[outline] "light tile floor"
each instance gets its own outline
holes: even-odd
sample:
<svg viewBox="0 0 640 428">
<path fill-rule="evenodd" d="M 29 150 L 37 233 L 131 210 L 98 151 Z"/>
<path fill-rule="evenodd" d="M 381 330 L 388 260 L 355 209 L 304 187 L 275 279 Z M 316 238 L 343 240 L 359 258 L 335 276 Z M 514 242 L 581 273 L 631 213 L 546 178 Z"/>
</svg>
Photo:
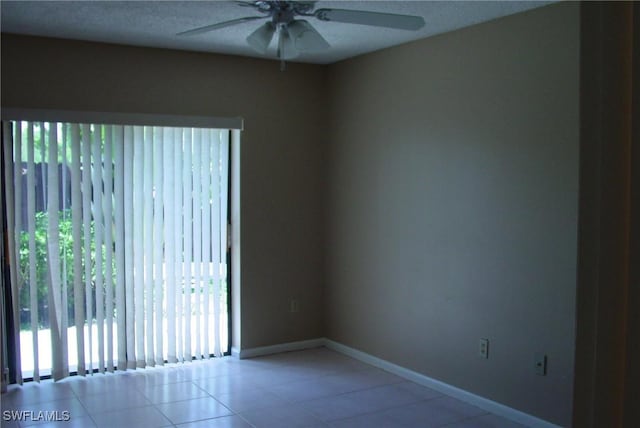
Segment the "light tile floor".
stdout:
<svg viewBox="0 0 640 428">
<path fill-rule="evenodd" d="M 35 425 L 39 428 L 58 427 L 144 427 L 224 428 L 367 427 L 400 427 L 513 428 L 522 426 L 473 406 L 324 348 L 319 348 L 244 360 L 227 357 L 185 364 L 83 377 L 75 376 L 56 382 L 28 383 L 21 387 L 13 385 L 1 398 L 2 415 L 7 410 L 45 411 L 70 411 L 70 420 L 66 422 L 23 421 L 13 422 L 2 421 L 2 427 L 23 427 Z"/>
</svg>

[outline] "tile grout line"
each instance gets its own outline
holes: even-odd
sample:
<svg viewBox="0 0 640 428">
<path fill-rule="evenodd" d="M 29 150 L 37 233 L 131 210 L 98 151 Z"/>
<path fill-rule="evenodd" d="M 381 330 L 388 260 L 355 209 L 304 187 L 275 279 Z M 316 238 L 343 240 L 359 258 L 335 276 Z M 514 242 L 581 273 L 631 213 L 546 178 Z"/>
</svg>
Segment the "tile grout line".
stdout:
<svg viewBox="0 0 640 428">
<path fill-rule="evenodd" d="M 126 382 L 131 381 L 133 387 L 144 399 L 149 404 L 123 409 L 117 409 L 123 411 L 148 407 L 152 407 L 170 422 L 170 426 L 176 427 L 181 424 L 173 423 L 158 407 L 163 404 L 182 402 L 208 397 L 213 399 L 231 413 L 229 415 L 184 422 L 190 423 L 212 419 L 236 416 L 244 422 L 255 428 L 255 425 L 250 422 L 239 412 L 222 403 L 217 397 L 224 394 L 213 394 L 195 382 L 223 377 L 233 377 L 235 372 L 230 372 L 209 377 L 187 378 L 165 383 L 149 384 L 155 387 L 164 387 L 181 383 L 194 387 L 206 395 L 202 397 L 195 397 L 169 401 L 165 403 L 154 403 L 148 398 L 143 389 L 145 384 L 138 382 L 134 379 L 117 378 L 125 388 L 129 386 Z M 269 392 L 284 402 L 297 407 L 324 425 L 357 417 L 379 413 L 393 409 L 405 407 L 414 404 L 449 397 L 445 394 L 439 396 L 426 398 L 418 398 L 413 401 L 355 415 L 330 421 L 325 421 L 319 418 L 305 405 L 312 401 L 342 397 L 351 394 L 355 394 L 405 383 L 421 385 L 417 383 L 406 379 L 400 379 L 389 382 L 337 393 L 296 402 L 272 391 L 266 386 L 270 383 L 255 383 L 256 387 Z M 296 361 L 290 365 L 284 362 L 271 367 L 260 367 L 268 380 L 269 374 L 277 377 L 278 370 L 285 369 L 289 366 L 304 370 L 305 366 Z M 344 375 L 343 370 L 318 373 L 298 380 L 288 381 L 280 385 L 286 385 L 298 382 L 313 382 L 328 376 L 337 376 Z M 96 420 L 87 407 L 80 399 L 80 393 L 70 386 L 73 398 L 77 399 L 81 406 L 86 412 L 92 422 L 97 426 Z M 364 366 L 347 372 L 354 373 L 365 372 L 371 368 L 387 372 L 364 362 Z M 440 426 L 446 426 L 493 413 L 487 412 L 481 414 L 467 417 L 454 422 L 448 423 Z M 109 393 L 101 393 L 93 395 L 105 395 Z M 313 371 L 313 363 L 309 366 Z M 18 422 L 18 427 L 23 425 Z M 242 372 L 242 366 L 238 369 Z M 322 362 L 321 358 L 317 362 Z M 94 380 L 90 378 L 86 381 Z"/>
<path fill-rule="evenodd" d="M 87 414 L 87 415 L 93 423 L 96 428 L 98 428 L 98 425 L 96 421 L 89 411 L 89 410 L 82 401 L 76 392 L 72 387 L 70 384 L 69 387 L 76 398 L 80 404 L 85 410 Z"/>
</svg>

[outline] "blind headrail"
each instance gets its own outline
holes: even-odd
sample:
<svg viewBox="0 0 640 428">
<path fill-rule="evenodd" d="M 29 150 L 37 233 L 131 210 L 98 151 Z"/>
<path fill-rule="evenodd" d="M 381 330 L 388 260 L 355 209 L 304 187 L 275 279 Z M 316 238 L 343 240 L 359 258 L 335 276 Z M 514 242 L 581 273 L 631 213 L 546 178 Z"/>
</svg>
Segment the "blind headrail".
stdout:
<svg viewBox="0 0 640 428">
<path fill-rule="evenodd" d="M 103 112 L 43 109 L 19 108 L 2 108 L 1 115 L 3 120 L 14 120 L 56 122 L 86 123 L 97 124 L 126 125 L 180 127 L 226 129 L 232 129 L 243 130 L 243 119 L 239 117 L 222 117 L 200 116 L 135 113 Z"/>
</svg>

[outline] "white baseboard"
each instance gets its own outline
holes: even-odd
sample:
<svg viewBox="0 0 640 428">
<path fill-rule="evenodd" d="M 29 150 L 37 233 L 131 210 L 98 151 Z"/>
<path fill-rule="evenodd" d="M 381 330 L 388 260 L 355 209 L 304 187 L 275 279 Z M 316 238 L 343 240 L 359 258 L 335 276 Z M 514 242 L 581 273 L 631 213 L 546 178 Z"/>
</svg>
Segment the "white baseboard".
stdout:
<svg viewBox="0 0 640 428">
<path fill-rule="evenodd" d="M 468 403 L 494 414 L 532 428 L 561 428 L 556 425 L 544 420 L 456 387 L 366 353 L 326 338 L 314 339 L 253 348 L 243 349 L 231 348 L 232 356 L 242 359 L 300 350 L 315 348 L 324 346 L 328 348 L 421 385 L 431 388 L 444 394 Z"/>
<path fill-rule="evenodd" d="M 558 426 L 549 422 L 472 393 L 437 380 L 366 353 L 328 339 L 324 339 L 324 345 L 328 348 L 366 363 L 411 381 L 438 391 L 442 393 L 473 405 L 494 414 L 524 425 L 529 427 L 540 428 L 559 428 Z"/>
<path fill-rule="evenodd" d="M 232 348 L 231 352 L 233 356 L 242 359 L 250 358 L 286 352 L 295 351 L 325 346 L 325 338 L 318 338 L 316 339 L 293 342 L 261 347 L 242 349 Z"/>
</svg>

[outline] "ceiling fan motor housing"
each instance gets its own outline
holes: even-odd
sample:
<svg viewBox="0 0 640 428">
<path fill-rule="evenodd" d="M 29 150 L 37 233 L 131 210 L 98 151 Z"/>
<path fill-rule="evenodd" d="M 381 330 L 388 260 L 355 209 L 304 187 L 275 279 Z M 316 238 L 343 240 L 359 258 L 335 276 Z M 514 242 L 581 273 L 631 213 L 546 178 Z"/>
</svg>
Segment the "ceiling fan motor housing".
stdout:
<svg viewBox="0 0 640 428">
<path fill-rule="evenodd" d="M 291 23 L 294 19 L 295 15 L 295 11 L 291 8 L 282 9 L 276 10 L 273 14 L 272 21 L 274 25 L 279 26 L 287 25 Z"/>
</svg>

